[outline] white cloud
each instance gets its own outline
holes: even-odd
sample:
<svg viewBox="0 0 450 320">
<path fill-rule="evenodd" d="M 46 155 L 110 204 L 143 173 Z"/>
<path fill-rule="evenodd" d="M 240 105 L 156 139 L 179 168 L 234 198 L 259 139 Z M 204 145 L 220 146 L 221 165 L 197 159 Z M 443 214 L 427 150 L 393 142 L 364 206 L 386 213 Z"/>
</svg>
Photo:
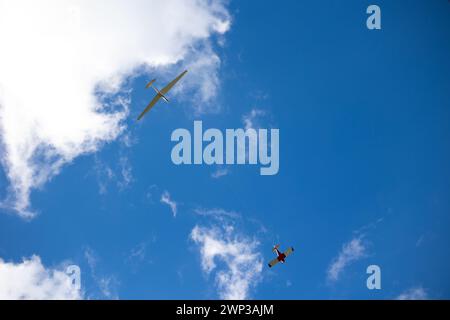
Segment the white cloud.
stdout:
<svg viewBox="0 0 450 320">
<path fill-rule="evenodd" d="M 176 217 L 177 213 L 177 203 L 171 199 L 170 193 L 168 191 L 164 191 L 162 195 L 161 196 L 160 202 L 168 205 L 170 208 L 174 217 Z"/>
<path fill-rule="evenodd" d="M 415 287 L 407 290 L 400 294 L 396 299 L 399 300 L 425 300 L 429 299 L 427 291 L 424 288 L 420 287 Z"/>
<path fill-rule="evenodd" d="M 15 300 L 20 299 L 39 300 L 46 299 L 51 300 L 82 299 L 82 294 L 79 290 L 75 288 L 71 282 L 71 277 L 61 270 L 45 268 L 38 256 L 33 256 L 29 259 L 25 259 L 20 263 L 14 263 L 6 262 L 0 259 L 0 300 Z"/>
<path fill-rule="evenodd" d="M 209 274 L 215 270 L 215 279 L 221 299 L 248 299 L 251 287 L 255 286 L 260 281 L 263 263 L 260 254 L 257 250 L 258 242 L 250 239 L 244 236 L 237 235 L 233 227 L 229 225 L 226 225 L 221 228 L 217 227 L 205 227 L 195 226 L 191 233 L 191 239 L 200 246 L 201 260 L 203 271 Z M 224 263 L 220 266 L 216 264 L 219 260 Z"/>
<path fill-rule="evenodd" d="M 218 84 L 217 71 L 220 61 L 209 42 L 212 34 L 222 34 L 228 30 L 231 21 L 222 1 L 176 0 L 153 1 L 141 0 L 130 1 L 122 0 L 41 0 L 0 0 L 0 107 L 1 161 L 10 182 L 9 196 L 1 205 L 13 209 L 24 217 L 33 217 L 29 197 L 32 190 L 41 187 L 50 179 L 59 173 L 63 166 L 71 162 L 79 155 L 96 151 L 102 144 L 116 139 L 125 129 L 123 121 L 128 114 L 129 100 L 118 95 L 125 79 L 143 65 L 148 70 L 171 65 L 185 61 L 201 74 L 192 73 L 184 82 L 187 87 L 194 86 L 201 88 L 199 93 L 205 101 L 215 94 Z"/>
<path fill-rule="evenodd" d="M 344 244 L 340 252 L 328 268 L 327 273 L 328 280 L 333 281 L 337 281 L 345 268 L 352 263 L 360 259 L 366 255 L 366 248 L 363 242 L 361 237 L 356 237 L 358 238 L 354 238 L 349 242 Z"/>
</svg>

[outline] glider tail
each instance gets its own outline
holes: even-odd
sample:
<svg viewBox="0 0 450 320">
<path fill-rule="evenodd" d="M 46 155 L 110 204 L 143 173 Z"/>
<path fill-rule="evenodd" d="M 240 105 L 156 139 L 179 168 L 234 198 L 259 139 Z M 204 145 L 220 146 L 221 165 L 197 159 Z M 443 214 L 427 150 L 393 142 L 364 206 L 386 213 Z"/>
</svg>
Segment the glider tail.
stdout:
<svg viewBox="0 0 450 320">
<path fill-rule="evenodd" d="M 146 86 L 146 90 L 147 89 L 153 85 L 153 83 L 157 80 L 155 79 L 151 80 Z"/>
</svg>

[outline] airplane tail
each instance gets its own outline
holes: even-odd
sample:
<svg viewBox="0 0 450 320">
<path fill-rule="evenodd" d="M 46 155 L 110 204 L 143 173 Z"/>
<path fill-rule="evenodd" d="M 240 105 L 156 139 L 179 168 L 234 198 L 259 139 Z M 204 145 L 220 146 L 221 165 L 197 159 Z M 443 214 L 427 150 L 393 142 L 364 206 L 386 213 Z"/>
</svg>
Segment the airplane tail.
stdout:
<svg viewBox="0 0 450 320">
<path fill-rule="evenodd" d="M 153 83 L 157 80 L 155 79 L 151 80 L 146 86 L 146 90 L 147 89 L 153 85 Z"/>
<path fill-rule="evenodd" d="M 278 244 L 274 246 L 272 250 L 273 252 L 277 251 L 280 245 Z"/>
</svg>

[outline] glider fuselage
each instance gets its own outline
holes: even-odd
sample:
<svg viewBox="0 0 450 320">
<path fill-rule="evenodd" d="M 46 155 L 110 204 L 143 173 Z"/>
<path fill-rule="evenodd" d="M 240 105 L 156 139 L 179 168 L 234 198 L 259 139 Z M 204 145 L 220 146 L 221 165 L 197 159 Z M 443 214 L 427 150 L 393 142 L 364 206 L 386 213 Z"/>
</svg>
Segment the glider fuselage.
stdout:
<svg viewBox="0 0 450 320">
<path fill-rule="evenodd" d="M 163 94 L 162 95 L 161 91 L 156 88 L 157 87 L 151 86 L 157 94 L 158 95 L 162 98 L 167 102 L 169 102 L 168 98 Z"/>
</svg>

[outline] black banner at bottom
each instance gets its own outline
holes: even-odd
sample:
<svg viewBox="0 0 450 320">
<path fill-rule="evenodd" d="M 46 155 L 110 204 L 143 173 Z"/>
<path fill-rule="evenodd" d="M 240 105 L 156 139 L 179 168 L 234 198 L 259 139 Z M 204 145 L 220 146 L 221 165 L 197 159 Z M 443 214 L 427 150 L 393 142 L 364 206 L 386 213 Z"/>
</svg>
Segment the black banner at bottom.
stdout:
<svg viewBox="0 0 450 320">
<path fill-rule="evenodd" d="M 293 319 L 308 318 L 312 315 L 329 317 L 344 316 L 354 316 L 361 320 L 367 317 L 382 317 L 391 316 L 393 312 L 399 312 L 403 316 L 409 315 L 414 316 L 435 314 L 442 310 L 447 311 L 450 305 L 449 301 L 358 301 L 336 300 L 327 301 L 311 300 L 262 300 L 240 301 L 202 300 L 162 300 L 140 301 L 136 300 L 106 301 L 91 300 L 90 301 L 1 301 L 0 306 L 3 311 L 9 308 L 15 316 L 29 312 L 33 314 L 40 313 L 50 316 L 54 315 L 61 319 L 68 316 L 84 318 L 98 313 L 103 315 L 112 313 L 115 318 L 132 319 L 136 318 L 143 319 Z"/>
</svg>

